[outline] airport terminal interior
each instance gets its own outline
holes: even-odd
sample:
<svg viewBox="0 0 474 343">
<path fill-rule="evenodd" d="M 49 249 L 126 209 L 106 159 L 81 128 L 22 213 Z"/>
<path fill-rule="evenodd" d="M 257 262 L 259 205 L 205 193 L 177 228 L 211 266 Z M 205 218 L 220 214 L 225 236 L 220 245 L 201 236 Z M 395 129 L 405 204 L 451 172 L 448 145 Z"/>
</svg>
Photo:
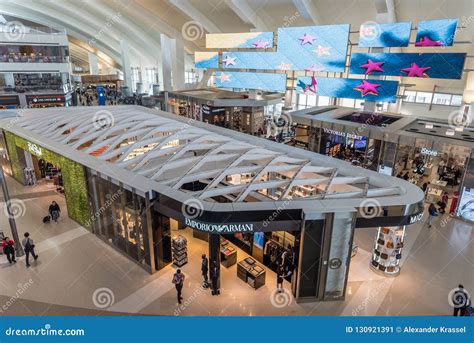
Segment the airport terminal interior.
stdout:
<svg viewBox="0 0 474 343">
<path fill-rule="evenodd" d="M 0 242 L 0 315 L 24 316 L 125 315 L 203 316 L 425 316 L 453 315 L 452 295 L 462 287 L 466 295 L 474 294 L 474 2 L 470 0 L 445 1 L 375 0 L 168 0 L 28 1 L 0 1 Z"/>
</svg>

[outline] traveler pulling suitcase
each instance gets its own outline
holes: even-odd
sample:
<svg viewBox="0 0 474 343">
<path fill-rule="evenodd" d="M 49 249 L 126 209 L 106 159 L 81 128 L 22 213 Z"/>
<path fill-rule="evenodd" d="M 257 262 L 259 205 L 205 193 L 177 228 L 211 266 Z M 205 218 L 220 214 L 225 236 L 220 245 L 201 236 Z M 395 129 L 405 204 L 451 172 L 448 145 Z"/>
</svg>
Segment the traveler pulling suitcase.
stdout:
<svg viewBox="0 0 474 343">
<path fill-rule="evenodd" d="M 51 217 L 48 215 L 49 216 L 45 216 L 43 219 L 43 223 L 45 223 L 45 224 L 50 222 Z"/>
</svg>

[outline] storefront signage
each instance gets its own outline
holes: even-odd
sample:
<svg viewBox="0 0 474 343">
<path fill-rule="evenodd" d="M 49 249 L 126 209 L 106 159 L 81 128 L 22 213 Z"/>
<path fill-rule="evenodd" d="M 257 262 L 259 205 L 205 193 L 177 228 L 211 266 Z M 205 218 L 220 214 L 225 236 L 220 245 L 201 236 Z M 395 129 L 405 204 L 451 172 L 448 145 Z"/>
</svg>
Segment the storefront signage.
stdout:
<svg viewBox="0 0 474 343">
<path fill-rule="evenodd" d="M 244 223 L 240 224 L 213 224 L 201 222 L 194 219 L 185 218 L 185 225 L 201 231 L 212 233 L 222 233 L 253 232 L 253 224 Z"/>
<path fill-rule="evenodd" d="M 28 147 L 28 150 L 32 153 L 37 156 L 42 156 L 42 149 L 34 143 L 29 142 L 27 143 Z"/>
<path fill-rule="evenodd" d="M 415 215 L 410 216 L 409 220 L 409 224 L 413 224 L 419 221 L 423 218 L 423 212 Z"/>
<path fill-rule="evenodd" d="M 27 99 L 28 103 L 61 103 L 65 102 L 65 97 L 63 96 L 27 96 Z"/>
<path fill-rule="evenodd" d="M 429 149 L 425 147 L 424 146 L 421 150 L 421 154 L 426 155 L 434 156 L 438 156 L 438 151 Z"/>
<path fill-rule="evenodd" d="M 362 140 L 363 138 L 362 136 L 353 134 L 351 133 L 347 133 L 339 131 L 333 130 L 334 129 L 323 128 L 323 131 L 328 134 L 334 135 L 343 136 L 357 140 Z"/>
<path fill-rule="evenodd" d="M 202 113 L 205 114 L 216 114 L 221 112 L 225 112 L 225 108 L 221 107 L 214 107 L 206 105 L 202 105 Z"/>
</svg>

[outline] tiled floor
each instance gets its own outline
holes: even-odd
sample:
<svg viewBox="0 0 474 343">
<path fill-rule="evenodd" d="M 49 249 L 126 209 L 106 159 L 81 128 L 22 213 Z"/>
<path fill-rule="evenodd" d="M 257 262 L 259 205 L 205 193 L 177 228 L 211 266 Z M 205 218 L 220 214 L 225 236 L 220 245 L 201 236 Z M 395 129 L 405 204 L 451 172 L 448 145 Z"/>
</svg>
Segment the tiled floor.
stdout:
<svg viewBox="0 0 474 343">
<path fill-rule="evenodd" d="M 449 291 L 461 282 L 472 293 L 474 289 L 473 265 L 474 257 L 472 225 L 447 217 L 438 217 L 431 230 L 422 222 L 410 227 L 407 234 L 402 273 L 397 278 L 384 278 L 368 269 L 376 229 L 358 229 L 355 239 L 360 248 L 358 254 L 352 259 L 346 301 L 318 302 L 297 304 L 287 292 L 275 297 L 275 274 L 268 270 L 265 286 L 255 291 L 236 277 L 236 266 L 221 269 L 222 287 L 220 296 L 212 296 L 209 290 L 201 289 L 200 255 L 208 250 L 207 243 L 190 237 L 190 231 L 179 231 L 189 237 L 190 262 L 181 268 L 187 277 L 184 289 L 184 303 L 179 307 L 176 301 L 176 292 L 170 280 L 176 267 L 170 266 L 151 276 L 142 268 L 64 215 L 58 224 L 42 224 L 41 219 L 47 211 L 48 205 L 54 198 L 65 211 L 64 198 L 40 187 L 26 188 L 8 178 L 12 198 L 20 198 L 24 213 L 16 220 L 21 237 L 26 230 L 30 232 L 37 245 L 38 261 L 26 270 L 22 257 L 16 265 L 7 264 L 4 256 L 0 255 L 0 305 L 9 305 L 0 315 L 38 314 L 59 315 L 89 314 L 94 315 L 124 313 L 158 315 L 442 315 L 451 313 L 447 298 Z M 1 211 L 0 228 L 9 235 L 8 220 Z M 239 260 L 246 254 L 239 250 Z"/>
</svg>

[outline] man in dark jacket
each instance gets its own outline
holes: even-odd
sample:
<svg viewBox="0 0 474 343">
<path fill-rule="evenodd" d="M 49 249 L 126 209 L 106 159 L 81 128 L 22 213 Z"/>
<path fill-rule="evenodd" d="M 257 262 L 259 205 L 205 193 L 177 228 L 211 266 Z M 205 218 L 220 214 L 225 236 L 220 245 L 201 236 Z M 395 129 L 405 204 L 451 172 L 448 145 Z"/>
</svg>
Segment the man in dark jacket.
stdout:
<svg viewBox="0 0 474 343">
<path fill-rule="evenodd" d="M 208 281 L 208 260 L 205 254 L 202 255 L 202 260 L 201 269 L 204 280 L 204 285 L 207 286 L 209 282 Z"/>
<path fill-rule="evenodd" d="M 33 257 L 35 261 L 38 259 L 38 255 L 35 254 L 35 249 L 34 251 L 35 246 L 33 240 L 29 237 L 30 235 L 27 231 L 24 235 L 25 238 L 22 240 L 22 244 L 24 248 L 26 259 L 26 267 L 30 267 L 29 258 L 30 253 Z"/>
</svg>

